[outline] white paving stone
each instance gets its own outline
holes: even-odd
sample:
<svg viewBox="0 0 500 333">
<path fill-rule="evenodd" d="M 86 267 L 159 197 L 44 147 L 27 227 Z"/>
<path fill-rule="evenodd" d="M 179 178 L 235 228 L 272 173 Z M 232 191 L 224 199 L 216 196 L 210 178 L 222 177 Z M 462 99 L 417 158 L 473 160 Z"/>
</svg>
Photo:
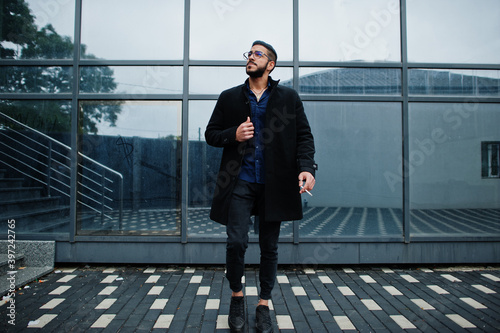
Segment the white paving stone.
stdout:
<svg viewBox="0 0 500 333">
<path fill-rule="evenodd" d="M 371 276 L 367 275 L 360 275 L 360 278 L 363 279 L 364 282 L 369 283 L 377 283 Z"/>
<path fill-rule="evenodd" d="M 420 268 L 421 271 L 425 273 L 433 273 L 433 270 L 426 268 Z"/>
<path fill-rule="evenodd" d="M 338 287 L 337 287 L 342 294 L 342 295 L 347 296 L 354 296 L 355 294 L 349 287 L 345 286 L 340 286 Z"/>
<path fill-rule="evenodd" d="M 305 274 L 316 274 L 316 271 L 313 269 L 309 268 L 305 268 L 304 271 Z"/>
<path fill-rule="evenodd" d="M 161 276 L 159 275 L 152 275 L 144 282 L 147 283 L 157 283 Z"/>
<path fill-rule="evenodd" d="M 118 277 L 118 275 L 109 275 L 99 283 L 111 283 L 115 281 Z"/>
<path fill-rule="evenodd" d="M 170 314 L 164 314 L 159 316 L 153 328 L 158 329 L 169 329 L 172 321 L 173 321 L 174 315 Z"/>
<path fill-rule="evenodd" d="M 187 267 L 184 271 L 184 273 L 189 274 L 195 273 L 196 269 L 195 268 L 191 268 Z"/>
<path fill-rule="evenodd" d="M 416 328 L 407 318 L 402 315 L 392 315 L 390 316 L 401 328 L 402 329 L 414 329 Z"/>
<path fill-rule="evenodd" d="M 483 292 L 484 293 L 489 294 L 493 294 L 497 293 L 493 290 L 482 285 L 472 285 L 472 287 L 473 287 Z"/>
<path fill-rule="evenodd" d="M 395 272 L 391 269 L 387 268 L 382 268 L 382 270 L 383 272 L 388 274 L 393 273 Z"/>
<path fill-rule="evenodd" d="M 216 323 L 216 329 L 229 329 L 228 320 L 228 315 L 218 315 Z"/>
<path fill-rule="evenodd" d="M 63 294 L 63 293 L 71 288 L 71 286 L 60 286 L 49 293 L 49 295 L 59 295 Z"/>
<path fill-rule="evenodd" d="M 277 276 L 277 282 L 281 284 L 289 284 L 289 280 L 287 276 L 285 275 L 281 275 Z"/>
<path fill-rule="evenodd" d="M 197 291 L 197 295 L 209 295 L 210 291 L 210 286 L 200 286 Z"/>
<path fill-rule="evenodd" d="M 452 282 L 462 282 L 461 280 L 457 278 L 450 274 L 441 274 L 442 277 Z"/>
<path fill-rule="evenodd" d="M 395 287 L 393 286 L 383 286 L 383 287 L 390 295 L 395 296 L 401 296 L 404 294 L 400 291 Z"/>
<path fill-rule="evenodd" d="M 346 273 L 355 273 L 355 271 L 353 269 L 349 268 L 343 268 L 343 271 Z"/>
<path fill-rule="evenodd" d="M 63 277 L 56 281 L 58 283 L 64 283 L 68 282 L 77 276 L 78 275 L 74 275 L 71 274 L 67 275 Z"/>
<path fill-rule="evenodd" d="M 356 328 L 347 316 L 334 316 L 334 319 L 341 330 L 356 330 Z"/>
<path fill-rule="evenodd" d="M 203 276 L 199 275 L 195 275 L 197 276 L 192 276 L 189 283 L 195 283 L 193 284 L 201 283 Z"/>
<path fill-rule="evenodd" d="M 292 321 L 291 316 L 287 315 L 277 315 L 276 317 L 278 328 L 281 330 L 289 329 L 291 330 L 295 329 Z"/>
<path fill-rule="evenodd" d="M 415 278 L 408 274 L 401 274 L 400 276 L 408 282 L 413 283 L 418 283 L 419 281 Z"/>
<path fill-rule="evenodd" d="M 323 284 L 333 284 L 333 282 L 330 277 L 326 276 L 318 276 L 318 277 Z"/>
<path fill-rule="evenodd" d="M 164 287 L 165 286 L 154 286 L 148 291 L 148 295 L 161 295 L 159 294 L 163 291 Z"/>
<path fill-rule="evenodd" d="M 495 282 L 500 282 L 500 278 L 491 274 L 481 274 L 482 276 L 491 280 Z"/>
<path fill-rule="evenodd" d="M 146 269 L 145 269 L 143 273 L 147 274 L 151 274 L 155 273 L 156 269 L 155 267 L 150 267 Z"/>
<path fill-rule="evenodd" d="M 215 310 L 219 309 L 220 303 L 220 299 L 207 299 L 205 307 L 206 310 Z"/>
<path fill-rule="evenodd" d="M 65 299 L 63 298 L 54 298 L 40 307 L 40 309 L 53 309 L 58 305 L 62 303 Z"/>
<path fill-rule="evenodd" d="M 112 294 L 118 287 L 116 286 L 107 286 L 109 287 L 105 287 L 101 292 L 100 291 L 98 295 L 108 295 L 108 296 Z"/>
<path fill-rule="evenodd" d="M 328 307 L 326 305 L 323 300 L 310 300 L 310 301 L 312 305 L 316 312 L 317 311 L 328 311 Z"/>
<path fill-rule="evenodd" d="M 419 307 L 424 310 L 434 310 L 435 308 L 427 302 L 425 300 L 421 299 L 411 299 L 411 301 L 417 305 Z"/>
<path fill-rule="evenodd" d="M 95 307 L 96 310 L 107 309 L 108 309 L 115 303 L 117 299 L 112 298 L 109 298 L 105 299 L 99 304 Z"/>
<path fill-rule="evenodd" d="M 461 316 L 457 314 L 446 314 L 446 316 L 458 325 L 463 328 L 476 328 L 476 326 Z"/>
<path fill-rule="evenodd" d="M 150 308 L 151 309 L 163 310 L 168 302 L 168 299 L 156 299 L 153 303 Z"/>
<path fill-rule="evenodd" d="M 55 318 L 58 316 L 55 314 L 46 314 L 44 315 L 43 315 L 36 320 L 34 321 L 30 321 L 28 324 L 28 328 L 42 328 Z"/>
<path fill-rule="evenodd" d="M 109 324 L 114 319 L 116 315 L 114 314 L 104 314 L 100 316 L 96 322 L 95 321 L 91 327 L 92 328 L 106 328 Z"/>
<path fill-rule="evenodd" d="M 304 288 L 300 286 L 296 286 L 291 288 L 295 296 L 307 296 L 307 294 Z"/>
<path fill-rule="evenodd" d="M 73 273 L 77 268 L 68 267 L 68 268 L 61 269 L 61 272 L 64 273 Z"/>
<path fill-rule="evenodd" d="M 435 292 L 439 294 L 449 294 L 449 292 L 440 287 L 436 285 L 428 285 L 426 286 Z"/>
<path fill-rule="evenodd" d="M 367 310 L 374 311 L 379 311 L 383 309 L 373 300 L 369 299 L 361 299 L 362 303 L 369 309 Z"/>
<path fill-rule="evenodd" d="M 245 287 L 245 295 L 250 296 L 258 296 L 258 291 L 257 287 L 249 286 L 247 287 Z"/>
<path fill-rule="evenodd" d="M 487 307 L 481 303 L 471 298 L 467 297 L 464 297 L 459 299 L 461 300 L 475 309 L 487 309 Z"/>
<path fill-rule="evenodd" d="M 109 274 L 114 273 L 116 269 L 114 268 L 107 268 L 103 270 L 104 275 L 105 274 Z"/>
</svg>

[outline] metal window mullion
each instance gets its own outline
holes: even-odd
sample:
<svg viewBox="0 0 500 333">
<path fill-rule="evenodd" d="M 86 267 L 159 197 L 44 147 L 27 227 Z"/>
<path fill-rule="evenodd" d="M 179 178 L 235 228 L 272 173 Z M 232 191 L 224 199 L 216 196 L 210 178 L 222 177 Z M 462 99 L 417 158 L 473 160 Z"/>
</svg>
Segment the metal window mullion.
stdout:
<svg viewBox="0 0 500 333">
<path fill-rule="evenodd" d="M 182 154 L 181 161 L 181 243 L 187 243 L 188 221 L 188 191 L 189 189 L 188 182 L 188 122 L 189 82 L 189 54 L 190 20 L 190 0 L 185 0 L 184 11 L 184 29 L 183 74 L 182 114 L 182 146 L 181 150 Z"/>
<path fill-rule="evenodd" d="M 71 161 L 70 200 L 70 213 L 69 236 L 70 243 L 75 242 L 77 218 L 77 199 L 78 194 L 77 190 L 78 162 L 78 110 L 79 84 L 79 66 L 80 54 L 81 30 L 82 0 L 76 0 L 75 9 L 74 47 L 73 58 L 73 84 L 72 99 L 71 122 L 71 146 L 70 157 Z"/>
<path fill-rule="evenodd" d="M 300 89 L 299 70 L 299 0 L 293 0 L 293 62 L 293 87 L 298 93 Z M 293 223 L 293 244 L 299 244 L 300 238 L 299 221 L 295 220 Z"/>
<path fill-rule="evenodd" d="M 402 104 L 402 115 L 403 155 L 402 169 L 403 197 L 403 223 L 404 243 L 410 243 L 410 202 L 409 155 L 410 155 L 409 148 L 409 85 L 407 35 L 407 23 L 406 0 L 400 0 L 400 25 L 401 53 L 402 71 L 401 75 Z"/>
</svg>

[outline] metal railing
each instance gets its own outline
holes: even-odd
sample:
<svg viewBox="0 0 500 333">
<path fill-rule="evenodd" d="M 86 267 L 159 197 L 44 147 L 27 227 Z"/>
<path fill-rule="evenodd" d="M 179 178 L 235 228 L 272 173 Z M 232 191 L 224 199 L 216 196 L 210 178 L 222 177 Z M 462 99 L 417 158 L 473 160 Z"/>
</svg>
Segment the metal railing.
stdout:
<svg viewBox="0 0 500 333">
<path fill-rule="evenodd" d="M 23 175 L 43 185 L 47 196 L 52 196 L 57 193 L 67 200 L 71 197 L 70 193 L 71 185 L 71 147 L 0 112 L 0 157 L 2 163 Z M 101 219 L 102 224 L 106 218 L 113 220 L 111 213 L 118 210 L 118 218 L 119 230 L 122 230 L 123 208 L 123 178 L 122 174 L 78 152 L 78 176 L 77 201 L 82 211 L 86 209 L 90 212 L 97 213 Z"/>
</svg>

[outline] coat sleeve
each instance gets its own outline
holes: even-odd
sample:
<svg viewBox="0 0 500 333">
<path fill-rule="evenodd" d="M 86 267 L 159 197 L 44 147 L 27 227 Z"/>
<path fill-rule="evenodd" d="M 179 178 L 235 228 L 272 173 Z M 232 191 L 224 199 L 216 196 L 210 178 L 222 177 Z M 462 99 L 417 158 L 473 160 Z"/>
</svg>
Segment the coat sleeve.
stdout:
<svg viewBox="0 0 500 333">
<path fill-rule="evenodd" d="M 312 132 L 304 110 L 303 104 L 298 95 L 296 95 L 295 110 L 297 118 L 296 124 L 297 142 L 297 164 L 299 173 L 305 171 L 310 172 L 314 176 L 317 169 L 317 165 L 314 160 L 315 150 L 314 140 Z"/>
<path fill-rule="evenodd" d="M 216 147 L 224 147 L 234 145 L 238 143 L 236 140 L 236 131 L 239 126 L 233 126 L 227 127 L 226 123 L 225 110 L 224 95 L 223 97 L 222 93 L 217 102 L 205 131 L 205 137 L 207 144 Z"/>
</svg>

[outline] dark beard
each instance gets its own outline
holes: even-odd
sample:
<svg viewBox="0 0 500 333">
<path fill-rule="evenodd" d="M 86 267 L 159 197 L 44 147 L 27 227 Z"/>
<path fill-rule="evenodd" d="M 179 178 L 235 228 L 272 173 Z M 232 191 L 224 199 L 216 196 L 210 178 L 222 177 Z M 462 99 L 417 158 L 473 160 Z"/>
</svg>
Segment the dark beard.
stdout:
<svg viewBox="0 0 500 333">
<path fill-rule="evenodd" d="M 265 72 L 265 71 L 267 67 L 267 62 L 265 67 L 259 68 L 258 66 L 257 70 L 253 71 L 254 72 L 249 72 L 248 67 L 246 70 L 247 75 L 248 75 L 253 78 L 258 78 L 262 77 Z"/>
</svg>

